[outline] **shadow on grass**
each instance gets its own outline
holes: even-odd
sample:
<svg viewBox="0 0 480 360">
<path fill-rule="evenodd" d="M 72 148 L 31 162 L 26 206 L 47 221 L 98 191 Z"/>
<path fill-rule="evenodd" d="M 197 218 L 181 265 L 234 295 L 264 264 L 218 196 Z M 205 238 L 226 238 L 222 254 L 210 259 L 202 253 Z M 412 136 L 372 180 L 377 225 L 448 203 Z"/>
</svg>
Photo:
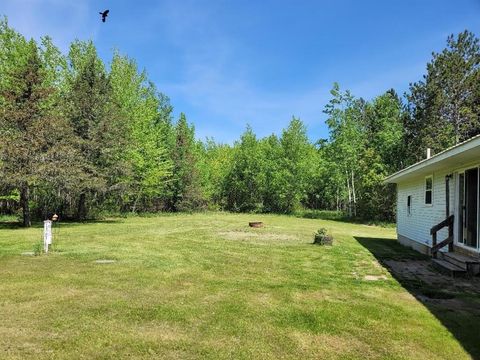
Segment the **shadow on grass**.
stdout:
<svg viewBox="0 0 480 360">
<path fill-rule="evenodd" d="M 80 222 L 76 221 L 62 221 L 56 224 L 56 226 L 60 226 L 63 228 L 68 228 L 80 226 L 88 224 L 111 224 L 122 223 L 124 219 L 106 219 L 104 220 L 88 220 Z M 21 222 L 15 221 L 0 221 L 0 230 L 5 229 L 3 230 L 26 229 Z M 32 222 L 31 228 L 43 228 L 43 222 Z"/>
<path fill-rule="evenodd" d="M 367 220 L 360 218 L 349 217 L 346 213 L 340 211 L 318 210 L 305 210 L 296 213 L 295 216 L 300 218 L 313 219 L 333 221 L 344 222 L 355 224 L 372 225 L 384 227 L 393 227 L 396 225 L 390 222 L 370 220 Z"/>
<path fill-rule="evenodd" d="M 385 267 L 398 282 L 430 311 L 451 333 L 474 359 L 480 359 L 480 314 L 479 287 L 471 286 L 478 283 L 478 279 L 462 280 L 451 278 L 437 273 L 430 268 L 429 257 L 403 246 L 393 239 L 355 237 L 358 242 L 373 254 L 378 261 Z M 461 282 L 465 287 L 459 286 Z"/>
<path fill-rule="evenodd" d="M 0 224 L 0 230 L 20 229 L 23 228 L 21 223 L 20 222 L 12 221 L 1 221 Z"/>
</svg>

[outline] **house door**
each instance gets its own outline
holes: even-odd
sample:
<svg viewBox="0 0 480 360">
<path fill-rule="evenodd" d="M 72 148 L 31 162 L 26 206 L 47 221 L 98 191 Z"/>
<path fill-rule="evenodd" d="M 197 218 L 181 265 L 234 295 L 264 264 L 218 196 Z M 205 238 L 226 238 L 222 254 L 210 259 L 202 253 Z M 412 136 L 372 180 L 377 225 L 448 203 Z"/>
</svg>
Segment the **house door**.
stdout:
<svg viewBox="0 0 480 360">
<path fill-rule="evenodd" d="M 467 247 L 476 249 L 478 242 L 478 218 L 479 174 L 478 168 L 469 169 L 464 172 L 459 174 L 459 216 L 458 229 L 459 233 L 458 239 L 459 243 Z"/>
</svg>

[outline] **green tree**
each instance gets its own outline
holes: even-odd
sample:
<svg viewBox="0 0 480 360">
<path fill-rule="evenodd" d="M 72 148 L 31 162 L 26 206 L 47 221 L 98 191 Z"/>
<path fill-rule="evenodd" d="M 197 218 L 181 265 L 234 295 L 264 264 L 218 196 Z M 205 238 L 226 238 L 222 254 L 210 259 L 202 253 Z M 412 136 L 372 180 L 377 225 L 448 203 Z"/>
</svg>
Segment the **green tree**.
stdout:
<svg viewBox="0 0 480 360">
<path fill-rule="evenodd" d="M 335 164 L 335 176 L 332 177 L 337 181 L 336 187 L 337 187 L 336 193 L 342 203 L 347 205 L 347 209 L 350 216 L 356 216 L 357 192 L 357 183 L 359 174 L 358 165 L 363 152 L 366 139 L 364 135 L 365 129 L 365 101 L 362 99 L 356 99 L 349 91 L 341 92 L 339 85 L 335 83 L 331 93 L 333 97 L 326 106 L 324 111 L 328 116 L 326 122 L 329 127 L 330 132 L 329 147 L 329 160 Z"/>
<path fill-rule="evenodd" d="M 185 114 L 181 113 L 175 128 L 175 144 L 172 150 L 173 172 L 170 182 L 171 194 L 169 209 L 175 211 L 190 211 L 199 209 L 204 206 L 204 197 L 201 186 L 201 180 L 198 167 L 198 145 L 195 140 L 194 132 L 194 127 L 188 124 Z"/>
<path fill-rule="evenodd" d="M 20 205 L 23 210 L 23 226 L 31 226 L 31 215 L 30 210 L 31 192 L 32 188 L 51 187 L 66 173 L 71 175 L 74 167 L 70 167 L 64 170 L 59 167 L 65 159 L 59 151 L 63 151 L 67 159 L 71 153 L 70 143 L 74 137 L 68 124 L 56 109 L 57 103 L 53 101 L 55 89 L 51 87 L 48 78 L 48 72 L 41 59 L 38 47 L 33 40 L 27 42 L 18 36 L 8 44 L 4 41 L 4 26 L 0 35 L 2 39 L 2 51 L 15 53 L 15 64 L 11 66 L 2 68 L 0 95 L 2 107 L 0 114 L 0 136 L 2 140 L 0 144 L 0 178 L 11 187 L 18 189 L 20 194 Z M 7 36 L 12 40 L 11 35 L 7 29 Z M 8 51 L 4 46 L 9 47 Z"/>
<path fill-rule="evenodd" d="M 422 81 L 416 82 L 410 86 L 410 91 L 407 95 L 410 116 L 405 123 L 406 133 L 405 140 L 408 146 L 408 153 L 413 155 L 410 161 L 417 161 L 423 158 L 427 146 L 437 152 L 480 133 L 480 50 L 479 41 L 472 32 L 464 31 L 456 37 L 452 35 L 447 38 L 447 46 L 441 53 L 433 53 L 432 59 L 427 65 L 427 73 Z"/>
<path fill-rule="evenodd" d="M 260 145 L 252 129 L 249 125 L 246 130 L 242 135 L 239 141 L 235 143 L 233 154 L 232 165 L 224 183 L 224 190 L 227 210 L 244 212 L 257 211 L 262 211 L 263 207 L 263 201 L 262 196 L 265 183 L 265 175 L 263 171 L 263 164 L 264 160 Z"/>
<path fill-rule="evenodd" d="M 112 62 L 109 78 L 112 89 L 112 98 L 121 117 L 125 121 L 126 137 L 125 158 L 131 172 L 125 173 L 121 183 L 122 202 L 130 204 L 131 209 L 134 213 L 142 202 L 145 208 L 147 204 L 159 198 L 165 192 L 165 182 L 171 171 L 171 162 L 168 156 L 167 144 L 163 136 L 164 117 L 169 118 L 171 110 L 167 98 L 161 94 L 158 94 L 153 84 L 149 82 L 145 72 L 139 73 L 137 66 L 134 61 L 115 53 Z"/>
<path fill-rule="evenodd" d="M 285 180 L 283 177 L 282 163 L 283 149 L 279 139 L 276 135 L 273 134 L 260 141 L 260 150 L 262 154 L 263 164 L 261 171 L 264 173 L 264 183 L 262 196 L 263 200 L 263 206 L 262 211 L 267 212 L 281 212 L 284 208 L 286 196 L 286 191 L 284 191 Z"/>
<path fill-rule="evenodd" d="M 98 56 L 93 43 L 76 41 L 71 45 L 69 56 L 69 74 L 67 79 L 66 108 L 67 116 L 79 141 L 79 146 L 83 156 L 83 165 L 86 176 L 77 183 L 79 189 L 76 213 L 76 218 L 82 220 L 86 218 L 88 210 L 87 203 L 87 195 L 97 199 L 114 188 L 122 180 L 124 173 L 129 170 L 126 165 L 124 148 L 126 143 L 125 133 L 127 134 L 124 118 L 112 100 L 112 88 L 103 63 Z"/>
<path fill-rule="evenodd" d="M 359 174 L 358 191 L 359 195 L 358 204 L 358 216 L 369 219 L 393 220 L 395 213 L 395 188 L 382 182 L 387 175 L 399 170 L 405 166 L 405 147 L 403 141 L 404 136 L 403 121 L 404 115 L 402 101 L 392 89 L 383 94 L 377 97 L 370 103 L 366 104 L 366 110 L 365 114 L 366 126 L 364 137 L 369 140 L 365 144 L 365 151 L 359 161 Z"/>
<path fill-rule="evenodd" d="M 308 182 L 311 177 L 311 173 L 313 162 L 315 152 L 308 139 L 307 134 L 307 129 L 301 120 L 293 118 L 287 128 L 283 131 L 280 139 L 280 143 L 282 150 L 280 162 L 281 166 L 281 177 L 283 181 L 283 187 L 278 211 L 286 213 L 291 213 L 300 206 L 301 202 L 306 200 L 307 196 Z"/>
<path fill-rule="evenodd" d="M 225 207 L 226 203 L 223 191 L 223 187 L 224 181 L 231 168 L 233 157 L 233 150 L 231 146 L 227 144 L 221 144 L 217 143 L 212 139 L 207 139 L 205 143 L 199 143 L 200 151 L 199 150 L 200 155 L 198 165 L 201 179 L 201 184 L 205 198 L 208 202 L 211 208 L 218 209 Z"/>
</svg>

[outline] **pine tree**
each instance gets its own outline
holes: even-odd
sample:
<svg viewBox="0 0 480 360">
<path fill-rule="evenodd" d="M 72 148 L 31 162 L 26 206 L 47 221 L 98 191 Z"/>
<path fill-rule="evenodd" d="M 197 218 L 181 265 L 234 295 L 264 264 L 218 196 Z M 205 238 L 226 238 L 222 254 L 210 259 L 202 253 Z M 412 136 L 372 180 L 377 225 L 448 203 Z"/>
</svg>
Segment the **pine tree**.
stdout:
<svg viewBox="0 0 480 360">
<path fill-rule="evenodd" d="M 77 201 L 76 218 L 82 220 L 86 218 L 88 210 L 87 205 L 87 195 L 103 195 L 117 183 L 126 169 L 124 156 L 125 136 L 126 132 L 124 118 L 112 100 L 112 89 L 102 61 L 98 57 L 95 47 L 92 43 L 75 42 L 71 47 L 69 56 L 70 68 L 66 98 L 67 115 L 76 135 L 79 140 L 80 149 L 83 155 L 83 165 L 86 176 L 79 184 L 79 192 Z"/>
<path fill-rule="evenodd" d="M 23 225 L 27 227 L 31 225 L 31 215 L 30 210 L 31 192 L 32 188 L 51 187 L 59 183 L 58 179 L 66 174 L 72 175 L 75 167 L 68 168 L 64 170 L 58 168 L 71 154 L 70 145 L 73 135 L 68 124 L 56 109 L 57 103 L 53 101 L 55 89 L 48 85 L 45 67 L 41 60 L 38 47 L 33 40 L 27 43 L 20 40 L 21 45 L 17 49 L 15 66 L 8 69 L 3 74 L 6 87 L 2 86 L 0 94 L 2 105 L 2 111 L 0 115 L 0 133 L 2 140 L 0 144 L 0 173 L 2 180 L 11 186 L 18 189 L 20 194 L 20 204 L 23 210 Z"/>
<path fill-rule="evenodd" d="M 170 209 L 174 211 L 191 211 L 199 209 L 204 206 L 204 201 L 197 164 L 198 159 L 197 146 L 194 135 L 194 128 L 188 124 L 185 114 L 181 113 L 175 128 L 175 144 L 172 155 L 173 164 L 171 184 L 171 198 Z"/>
<path fill-rule="evenodd" d="M 446 148 L 480 133 L 480 49 L 479 40 L 472 32 L 464 31 L 456 37 L 452 35 L 447 38 L 447 47 L 440 53 L 433 53 L 431 62 L 427 63 L 427 73 L 422 81 L 416 82 L 410 86 L 410 91 L 407 95 L 410 117 L 405 121 L 406 134 L 405 141 L 408 147 L 408 153 L 415 154 L 410 161 L 414 162 L 423 159 L 426 147 L 432 148 L 434 152 L 438 152 Z"/>
</svg>

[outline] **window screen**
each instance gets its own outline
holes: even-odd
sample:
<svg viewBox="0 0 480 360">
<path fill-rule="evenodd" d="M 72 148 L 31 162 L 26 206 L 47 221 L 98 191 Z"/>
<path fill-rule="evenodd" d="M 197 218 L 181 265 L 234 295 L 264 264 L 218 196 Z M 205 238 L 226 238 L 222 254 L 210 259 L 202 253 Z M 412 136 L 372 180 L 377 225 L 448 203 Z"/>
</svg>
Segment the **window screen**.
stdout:
<svg viewBox="0 0 480 360">
<path fill-rule="evenodd" d="M 425 178 L 425 204 L 432 204 L 433 190 L 433 179 L 430 175 L 430 177 Z"/>
</svg>

